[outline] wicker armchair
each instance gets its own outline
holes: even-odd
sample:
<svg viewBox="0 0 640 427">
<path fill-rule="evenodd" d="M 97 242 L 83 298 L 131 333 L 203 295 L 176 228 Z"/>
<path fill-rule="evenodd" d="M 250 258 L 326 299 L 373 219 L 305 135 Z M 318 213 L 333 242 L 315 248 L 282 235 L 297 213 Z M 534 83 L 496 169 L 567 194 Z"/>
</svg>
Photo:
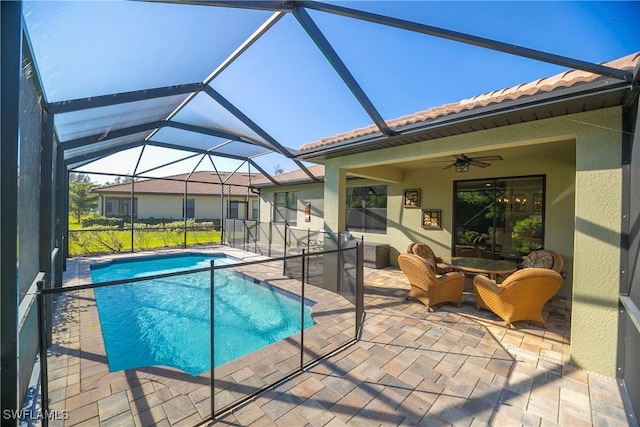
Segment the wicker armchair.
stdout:
<svg viewBox="0 0 640 427">
<path fill-rule="evenodd" d="M 485 308 L 493 312 L 504 320 L 508 328 L 513 328 L 512 323 L 521 320 L 530 320 L 540 322 L 546 329 L 546 323 L 542 316 L 542 309 L 546 302 L 558 292 L 562 283 L 562 277 L 558 272 L 544 268 L 524 268 L 507 277 L 502 284 L 498 285 L 486 276 L 476 275 L 473 282 L 476 293 L 477 309 Z"/>
<path fill-rule="evenodd" d="M 523 259 L 521 266 L 523 268 L 546 268 L 551 269 L 561 274 L 564 264 L 562 256 L 558 253 L 554 251 L 545 249 L 540 249 L 532 252 Z"/>
<path fill-rule="evenodd" d="M 411 286 L 407 299 L 413 297 L 422 302 L 430 311 L 432 306 L 445 302 L 451 302 L 461 306 L 464 281 L 464 277 L 457 273 L 449 273 L 441 276 L 437 276 L 432 268 L 436 265 L 433 261 L 428 261 L 414 254 L 400 254 L 398 258 L 398 264 L 408 279 Z"/>
<path fill-rule="evenodd" d="M 446 274 L 455 270 L 443 263 L 441 258 L 436 256 L 432 249 L 425 243 L 417 242 L 413 242 L 408 245 L 407 249 L 407 253 L 411 253 L 421 257 L 426 260 L 433 260 L 435 264 L 435 274 Z"/>
</svg>

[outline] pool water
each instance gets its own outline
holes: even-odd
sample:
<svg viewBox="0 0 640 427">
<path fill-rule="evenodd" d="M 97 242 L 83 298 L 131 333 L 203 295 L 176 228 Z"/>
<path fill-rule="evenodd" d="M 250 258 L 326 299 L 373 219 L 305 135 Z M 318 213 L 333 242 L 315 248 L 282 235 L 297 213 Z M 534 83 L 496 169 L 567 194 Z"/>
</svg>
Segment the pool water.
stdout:
<svg viewBox="0 0 640 427">
<path fill-rule="evenodd" d="M 198 375 L 210 370 L 210 272 L 205 272 L 94 289 L 109 365 L 111 371 L 156 365 L 163 365 L 178 368 L 192 375 Z M 251 279 L 230 269 L 215 271 L 214 350 L 216 367 L 299 332 L 301 306 L 299 297 L 268 284 Z M 216 265 L 234 263 L 233 259 L 218 255 L 189 254 L 180 256 L 125 259 L 107 264 L 98 264 L 90 267 L 93 283 L 207 267 L 213 258 Z M 310 314 L 311 301 L 305 301 L 304 329 L 314 324 Z"/>
</svg>

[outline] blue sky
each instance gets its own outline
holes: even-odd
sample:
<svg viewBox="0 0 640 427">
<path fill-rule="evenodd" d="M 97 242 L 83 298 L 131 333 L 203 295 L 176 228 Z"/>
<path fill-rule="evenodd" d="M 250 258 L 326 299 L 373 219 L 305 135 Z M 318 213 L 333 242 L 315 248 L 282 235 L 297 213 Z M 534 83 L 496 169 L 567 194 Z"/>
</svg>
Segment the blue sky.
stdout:
<svg viewBox="0 0 640 427">
<path fill-rule="evenodd" d="M 203 80 L 244 39 L 269 16 L 269 12 L 226 10 L 221 14 L 219 8 L 164 4 L 98 1 L 94 2 L 26 2 L 25 13 L 41 69 L 45 73 L 44 86 L 50 99 L 59 100 Z M 385 119 L 390 119 L 562 72 L 565 68 L 445 40 L 310 10 L 309 13 Z M 288 14 L 214 81 L 210 84 L 284 145 L 295 148 L 305 143 L 371 124 L 370 119 L 292 15 Z M 422 23 L 593 62 L 611 60 L 640 50 L 640 2 L 496 2 L 350 1 L 336 4 Z M 268 159 L 263 166 L 271 172 L 274 161 L 288 170 L 294 166 L 289 162 Z M 124 162 L 119 159 L 116 163 L 121 173 L 134 168 L 123 169 Z M 156 152 L 155 159 L 166 156 Z M 234 123 L 224 122 L 231 130 Z M 193 109 L 194 117 L 202 112 Z"/>
</svg>

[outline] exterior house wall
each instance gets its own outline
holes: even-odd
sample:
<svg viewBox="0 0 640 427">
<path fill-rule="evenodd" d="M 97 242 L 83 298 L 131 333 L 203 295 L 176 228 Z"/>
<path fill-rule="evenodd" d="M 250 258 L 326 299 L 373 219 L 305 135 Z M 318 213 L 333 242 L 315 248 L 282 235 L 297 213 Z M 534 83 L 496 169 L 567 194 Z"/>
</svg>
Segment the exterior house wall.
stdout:
<svg viewBox="0 0 640 427">
<path fill-rule="evenodd" d="M 315 234 L 310 238 L 314 239 L 317 231 L 323 228 L 324 224 L 324 187 L 322 183 L 311 183 L 299 185 L 284 185 L 276 187 L 260 188 L 260 222 L 267 223 L 274 220 L 274 215 L 275 193 L 284 192 L 297 191 L 297 196 L 296 209 L 297 213 L 296 218 L 296 225 L 291 227 L 292 233 L 288 238 L 293 238 L 306 239 L 308 229 Z M 284 226 L 274 224 L 271 231 L 272 244 L 279 245 L 284 244 Z M 305 214 L 304 210 L 306 201 L 311 203 L 311 218 L 310 222 L 305 222 Z"/>
<path fill-rule="evenodd" d="M 391 247 L 390 258 L 391 263 L 397 266 L 397 258 L 400 253 L 405 252 L 407 245 L 413 241 L 427 242 L 438 256 L 452 256 L 454 195 L 453 180 L 471 180 L 487 178 L 538 175 L 546 175 L 546 194 L 544 246 L 561 254 L 565 262 L 564 270 L 567 276 L 560 292 L 562 296 L 571 297 L 572 284 L 574 187 L 575 167 L 575 141 L 555 143 L 563 147 L 558 150 L 548 144 L 543 145 L 548 152 L 556 154 L 548 159 L 540 157 L 532 158 L 520 158 L 491 162 L 492 166 L 485 169 L 471 167 L 467 173 L 456 173 L 452 169 L 442 170 L 442 167 L 423 169 L 405 170 L 402 183 L 386 183 L 388 189 L 387 218 L 387 234 L 351 232 L 356 236 L 363 236 L 366 242 L 389 243 Z M 440 209 L 442 216 L 442 228 L 438 230 L 428 230 L 421 227 L 421 209 L 403 208 L 403 197 L 405 189 L 421 189 L 421 208 L 426 209 Z M 379 181 L 361 180 L 358 185 L 386 184 Z M 530 194 L 527 200 L 533 200 Z"/>
<path fill-rule="evenodd" d="M 461 153 L 469 155 L 486 150 L 531 146 L 544 150 L 546 144 L 575 140 L 575 170 L 558 163 L 559 158 L 548 158 L 545 164 L 535 164 L 524 159 L 514 166 L 495 164 L 481 173 L 491 177 L 503 175 L 541 173 L 547 173 L 547 209 L 545 246 L 559 250 L 567 262 L 569 288 L 563 287 L 565 295 L 571 288 L 572 300 L 571 360 L 577 366 L 609 376 L 615 376 L 617 328 L 617 303 L 620 268 L 621 190 L 621 108 L 610 108 L 476 132 L 404 146 L 333 158 L 325 162 L 325 228 L 333 232 L 344 231 L 344 173 L 358 173 L 359 168 L 384 165 L 385 174 L 400 176 L 400 180 L 391 184 L 394 195 L 390 195 L 388 205 L 390 220 L 397 229 L 388 236 L 366 236 L 371 240 L 390 242 L 397 254 L 409 240 L 422 238 L 433 244 L 436 253 L 445 254 L 450 242 L 453 171 L 447 180 L 442 173 L 422 178 L 419 172 L 393 171 L 393 164 Z M 400 201 L 402 188 L 423 188 L 423 206 L 443 209 L 443 231 L 426 233 L 420 230 L 417 210 L 402 210 Z"/>
<path fill-rule="evenodd" d="M 183 196 L 170 194 L 136 194 L 138 213 L 138 218 L 145 219 L 151 218 L 160 219 L 173 219 L 178 220 L 183 218 Z M 188 195 L 187 199 L 195 199 L 195 219 L 218 219 L 222 217 L 221 212 L 221 199 L 219 195 Z M 108 197 L 128 197 L 120 193 L 101 193 L 101 213 L 104 213 L 104 200 Z M 257 197 L 249 197 L 247 219 L 253 219 L 251 205 L 252 200 L 257 200 Z M 224 196 L 224 216 L 227 217 L 227 209 L 230 197 Z M 230 200 L 244 202 L 247 198 L 239 196 L 232 196 Z"/>
</svg>

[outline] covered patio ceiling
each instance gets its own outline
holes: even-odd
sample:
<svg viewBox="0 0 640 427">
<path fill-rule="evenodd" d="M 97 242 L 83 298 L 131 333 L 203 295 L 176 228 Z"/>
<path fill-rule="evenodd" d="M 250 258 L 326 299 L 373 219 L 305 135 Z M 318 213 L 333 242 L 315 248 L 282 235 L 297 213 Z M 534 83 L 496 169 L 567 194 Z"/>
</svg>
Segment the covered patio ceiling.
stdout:
<svg viewBox="0 0 640 427">
<path fill-rule="evenodd" d="M 480 85 L 486 75 L 504 73 L 503 88 L 568 69 L 584 70 L 624 83 L 634 81 L 634 72 L 518 45 L 514 40 L 502 41 L 428 24 L 429 12 L 442 12 L 443 5 L 424 2 L 401 3 L 391 8 L 393 16 L 377 12 L 389 9 L 389 2 L 326 3 L 309 1 L 27 2 L 23 5 L 26 46 L 45 108 L 53 115 L 54 127 L 68 170 L 90 170 L 96 161 L 127 152 L 134 160 L 122 170 L 131 175 L 164 174 L 164 166 L 182 163 L 186 173 L 199 168 L 228 169 L 226 161 L 242 162 L 278 184 L 270 169 L 276 163 L 300 168 L 314 180 L 296 147 L 313 140 L 373 124 L 376 141 L 401 141 L 405 131 L 391 129 L 387 121 L 426 107 L 460 99 L 460 95 L 452 93 L 453 99 L 435 97 L 433 87 L 459 86 L 471 79 L 468 96 L 497 88 Z M 456 62 L 432 64 L 446 49 L 455 49 Z M 371 67 L 386 69 L 386 79 L 370 78 Z M 496 58 L 511 65 L 511 70 L 495 69 Z M 474 59 L 475 74 L 468 69 Z M 478 26 L 487 24 L 478 17 Z M 391 45 L 400 41 L 411 45 Z"/>
</svg>

